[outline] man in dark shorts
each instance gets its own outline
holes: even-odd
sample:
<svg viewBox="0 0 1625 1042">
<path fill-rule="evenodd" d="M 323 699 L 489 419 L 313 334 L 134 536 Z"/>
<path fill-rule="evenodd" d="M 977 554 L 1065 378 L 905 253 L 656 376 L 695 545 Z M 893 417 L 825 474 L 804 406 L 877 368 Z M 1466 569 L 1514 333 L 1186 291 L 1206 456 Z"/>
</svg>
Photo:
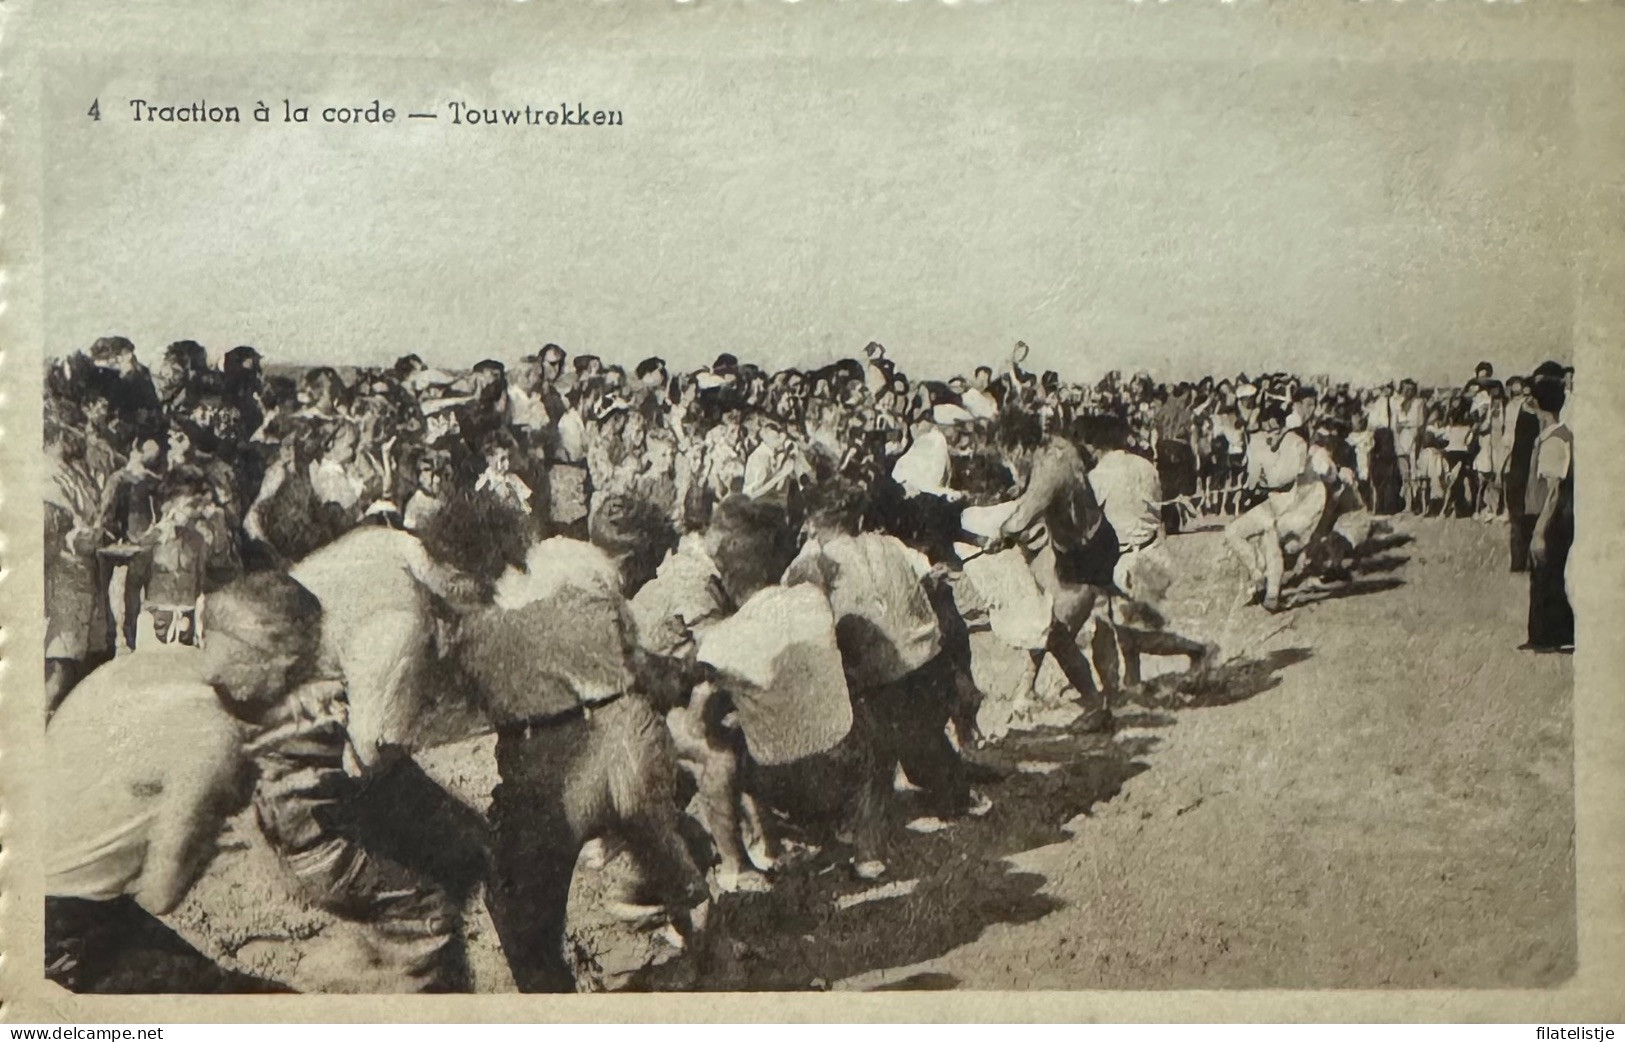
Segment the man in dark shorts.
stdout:
<svg viewBox="0 0 1625 1042">
<path fill-rule="evenodd" d="M 1077 638 L 1091 618 L 1100 589 L 1110 589 L 1119 551 L 1117 537 L 1100 509 L 1088 481 L 1088 467 L 1077 447 L 1063 438 L 1044 435 L 1036 416 L 1010 409 L 1000 416 L 998 436 L 1009 469 L 1024 486 L 1013 512 L 990 545 L 990 551 L 1018 542 L 1024 545 L 1035 581 L 1052 602 L 1052 621 L 1045 649 L 1032 652 L 1035 670 L 1045 654 L 1052 654 L 1088 712 L 1081 725 L 1088 731 L 1109 731 L 1113 721 L 1104 694 L 1095 683 L 1087 660 L 1078 646 Z M 1115 643 L 1109 629 L 1097 628 L 1091 643 L 1097 663 L 1116 661 Z"/>
</svg>

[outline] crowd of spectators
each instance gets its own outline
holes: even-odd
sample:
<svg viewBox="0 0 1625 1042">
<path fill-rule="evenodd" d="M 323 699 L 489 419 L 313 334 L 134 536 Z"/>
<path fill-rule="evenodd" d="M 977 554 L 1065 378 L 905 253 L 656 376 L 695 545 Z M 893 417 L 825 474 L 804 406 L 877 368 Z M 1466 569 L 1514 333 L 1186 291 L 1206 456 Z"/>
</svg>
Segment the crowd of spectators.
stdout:
<svg viewBox="0 0 1625 1042">
<path fill-rule="evenodd" d="M 1412 379 L 1361 386 L 1273 371 L 1168 383 L 1112 371 L 1092 385 L 1024 368 L 1028 348 L 1019 343 L 1006 362 L 943 380 L 909 377 L 878 344 L 821 368 L 769 370 L 726 353 L 695 372 L 675 372 L 654 356 L 629 368 L 550 344 L 510 365 L 490 359 L 453 374 L 408 354 L 389 368 L 309 368 L 271 374 L 254 347 L 235 347 L 214 364 L 198 342 L 172 342 L 149 371 L 127 338 L 109 337 L 49 364 L 44 430 L 55 479 L 47 507 L 49 658 L 54 699 L 93 663 L 134 646 L 145 615 L 158 641 L 195 641 L 198 598 L 247 570 L 288 565 L 363 522 L 421 531 L 453 501 L 472 518 L 463 555 L 512 556 L 539 535 L 583 535 L 595 503 L 615 492 L 652 504 L 683 534 L 703 529 L 716 502 L 736 493 L 781 504 L 793 525 L 806 490 L 839 479 L 867 491 L 867 522 L 940 559 L 951 557 L 957 508 L 1008 499 L 1014 482 L 995 445 L 1001 415 L 1035 415 L 1048 433 L 1070 434 L 1094 416 L 1113 415 L 1128 425 L 1131 450 L 1155 461 L 1170 533 L 1210 515 L 1235 515 L 1262 497 L 1255 445 L 1307 414 L 1313 439 L 1353 476 L 1364 508 L 1381 516 L 1404 513 L 1510 523 L 1513 569 L 1524 569 L 1541 504 L 1531 502 L 1533 447 L 1541 432 L 1536 385 L 1572 390 L 1572 370 L 1549 362 L 1533 375 L 1500 380 L 1486 361 L 1464 385 L 1423 389 Z"/>
</svg>

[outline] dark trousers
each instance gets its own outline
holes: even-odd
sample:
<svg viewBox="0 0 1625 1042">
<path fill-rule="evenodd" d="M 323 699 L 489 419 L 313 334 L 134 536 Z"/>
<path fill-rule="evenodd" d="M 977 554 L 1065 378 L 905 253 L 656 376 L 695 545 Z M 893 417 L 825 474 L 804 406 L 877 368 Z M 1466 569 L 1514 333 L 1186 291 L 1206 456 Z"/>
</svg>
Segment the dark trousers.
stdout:
<svg viewBox="0 0 1625 1042">
<path fill-rule="evenodd" d="M 477 815 L 457 802 L 410 760 L 402 758 L 360 783 L 344 775 L 324 793 L 287 793 L 272 799 L 261 793 L 255 797 L 260 828 L 291 873 L 303 894 L 324 910 L 367 927 L 366 939 L 380 965 L 397 974 L 407 990 L 431 993 L 467 991 L 469 978 L 461 931 L 462 907 L 487 871 L 484 828 Z M 320 821 L 322 836 L 313 842 L 293 842 L 288 823 L 307 820 Z"/>
<path fill-rule="evenodd" d="M 964 763 L 946 735 L 956 689 L 953 663 L 941 654 L 926 665 L 889 684 L 854 693 L 854 731 L 857 786 L 850 793 L 848 816 L 861 856 L 881 856 L 894 835 L 895 775 L 899 765 L 910 782 L 923 789 L 926 806 L 941 817 L 962 814 L 971 802 Z"/>
<path fill-rule="evenodd" d="M 626 696 L 590 714 L 547 725 L 499 733 L 496 757 L 501 780 L 494 790 L 490 817 L 495 831 L 495 870 L 487 898 L 493 921 L 518 989 L 523 992 L 574 992 L 574 975 L 564 950 L 567 906 L 575 865 L 583 845 L 590 839 L 609 835 L 626 843 L 637 873 L 632 892 L 620 896 L 630 903 L 688 910 L 704 899 L 704 884 L 677 829 L 675 752 L 664 721 L 642 697 Z"/>
<path fill-rule="evenodd" d="M 136 554 L 120 564 L 104 559 L 100 561 L 98 579 L 98 597 L 110 598 L 110 585 L 115 571 L 120 567 L 126 568 L 122 602 L 122 619 L 116 619 L 111 608 L 104 613 L 108 648 L 134 647 L 137 636 L 137 627 L 146 589 L 152 577 L 152 554 L 148 551 Z"/>
<path fill-rule="evenodd" d="M 1390 434 L 1387 439 L 1389 451 L 1385 453 L 1373 450 L 1370 462 L 1370 478 L 1373 512 L 1380 515 L 1390 515 L 1398 513 L 1405 508 L 1404 493 L 1398 460 L 1392 451 L 1392 440 Z"/>
<path fill-rule="evenodd" d="M 925 790 L 924 797 L 932 812 L 945 817 L 962 813 L 971 803 L 965 765 L 946 734 L 956 687 L 954 664 L 943 654 L 928 664 L 888 685 L 852 690 L 854 724 L 846 737 L 832 750 L 785 765 L 766 766 L 747 760 L 742 787 L 760 801 L 780 811 L 797 824 L 815 830 L 826 843 L 843 831 L 849 832 L 859 860 L 884 859 L 897 826 L 894 778 L 899 765 L 911 782 Z"/>
<path fill-rule="evenodd" d="M 1529 548 L 1536 516 L 1509 510 L 1509 528 L 1511 572 L 1521 573 L 1529 570 Z"/>
<path fill-rule="evenodd" d="M 926 800 L 934 811 L 947 815 L 962 814 L 970 802 L 969 789 L 963 762 L 945 732 L 956 692 L 954 664 L 945 656 L 940 656 L 922 668 L 870 695 L 869 713 L 873 727 L 877 769 L 873 779 L 890 793 L 896 766 L 901 766 L 909 781 L 925 790 Z"/>
<path fill-rule="evenodd" d="M 1564 571 L 1573 539 L 1573 523 L 1571 518 L 1558 517 L 1551 523 L 1546 540 L 1546 554 L 1540 562 L 1530 560 L 1529 608 L 1527 626 L 1528 644 L 1540 648 L 1555 648 L 1568 647 L 1574 645 L 1574 615 L 1568 598 Z"/>
</svg>

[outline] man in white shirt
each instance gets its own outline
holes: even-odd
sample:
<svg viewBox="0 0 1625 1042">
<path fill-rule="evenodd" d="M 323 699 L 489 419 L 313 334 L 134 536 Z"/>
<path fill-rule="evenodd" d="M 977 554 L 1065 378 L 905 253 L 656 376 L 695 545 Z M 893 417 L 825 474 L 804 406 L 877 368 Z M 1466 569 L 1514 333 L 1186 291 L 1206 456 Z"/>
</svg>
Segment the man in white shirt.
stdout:
<svg viewBox="0 0 1625 1042">
<path fill-rule="evenodd" d="M 1120 548 L 1126 551 L 1147 548 L 1162 538 L 1163 530 L 1160 506 L 1161 488 L 1155 464 L 1144 457 L 1128 452 L 1122 444 L 1098 432 L 1091 440 L 1091 444 L 1099 453 L 1087 479 L 1102 510 L 1117 536 Z"/>
<path fill-rule="evenodd" d="M 1249 485 L 1267 492 L 1268 498 L 1229 524 L 1225 531 L 1226 544 L 1243 564 L 1247 574 L 1242 602 L 1253 603 L 1262 595 L 1264 608 L 1272 612 L 1281 610 L 1280 592 L 1284 571 L 1283 532 L 1302 528 L 1303 516 L 1315 513 L 1308 530 L 1317 529 L 1321 515 L 1309 501 L 1315 488 L 1319 488 L 1323 510 L 1325 487 L 1309 470 L 1309 445 L 1301 429 L 1286 426 L 1289 418 L 1275 405 L 1260 413 L 1264 440 L 1256 440 L 1249 450 Z"/>
<path fill-rule="evenodd" d="M 647 653 L 668 658 L 682 657 L 763 588 L 775 584 L 788 559 L 787 521 L 781 507 L 740 495 L 719 503 L 705 533 L 689 533 L 660 565 L 655 576 L 637 591 L 630 604 L 640 645 Z M 739 788 L 746 753 L 739 738 L 751 739 L 753 722 L 745 720 L 721 685 L 707 682 L 694 685 L 683 702 L 665 713 L 681 766 L 696 780 L 698 817 L 713 839 L 720 862 L 713 877 L 719 890 L 759 892 L 770 888 L 760 870 L 771 866 L 775 837 L 765 831 L 753 799 Z M 767 730 L 770 738 L 784 732 L 807 733 L 803 713 L 814 708 L 798 700 L 778 702 L 767 711 L 774 725 Z M 761 844 L 755 851 L 747 850 L 741 821 Z M 837 698 L 846 701 L 844 685 Z M 831 746 L 843 735 L 833 735 Z"/>
<path fill-rule="evenodd" d="M 866 755 L 860 755 L 861 773 L 850 809 L 858 852 L 857 872 L 868 879 L 883 873 L 894 775 L 898 767 L 923 791 L 934 815 L 947 818 L 969 812 L 974 802 L 962 761 L 946 734 L 955 682 L 953 664 L 944 653 L 936 610 L 923 584 L 934 575 L 927 558 L 892 537 L 858 530 L 860 499 L 854 491 L 826 485 L 823 500 L 812 512 L 802 553 L 785 573 L 784 585 L 812 583 L 828 594 L 854 707 L 853 738 Z"/>
<path fill-rule="evenodd" d="M 911 426 L 911 445 L 898 459 L 892 469 L 892 477 L 910 497 L 923 494 L 941 497 L 952 497 L 954 493 L 950 487 L 951 467 L 951 453 L 947 438 L 930 413 L 925 411 Z"/>
<path fill-rule="evenodd" d="M 678 663 L 664 663 L 645 673 L 625 592 L 642 584 L 656 545 L 668 540 L 670 523 L 658 512 L 631 510 L 605 502 L 591 524 L 594 544 L 554 538 L 530 546 L 523 571 L 510 570 L 498 581 L 493 605 L 464 619 L 457 653 L 498 729 L 495 756 L 500 781 L 491 794 L 492 873 L 487 892 L 492 921 L 521 992 L 574 992 L 577 984 L 565 946 L 567 906 L 574 870 L 584 844 L 602 836 L 625 848 L 631 868 L 602 899 L 604 909 L 617 918 L 656 926 L 670 937 L 692 931 L 688 911 L 703 902 L 703 885 L 678 831 L 676 752 L 665 722 L 666 700 L 685 684 Z"/>
<path fill-rule="evenodd" d="M 1425 506 L 1420 497 L 1414 465 L 1426 425 L 1426 404 L 1419 395 L 1415 381 L 1407 379 L 1400 382 L 1398 396 L 1391 403 L 1395 450 L 1406 502 L 1419 514 Z"/>
<path fill-rule="evenodd" d="M 1393 414 L 1392 403 L 1393 387 L 1391 383 L 1386 383 L 1377 390 L 1377 395 L 1366 407 L 1368 426 L 1373 431 L 1385 429 L 1392 430 L 1393 424 Z"/>
<path fill-rule="evenodd" d="M 975 369 L 971 386 L 961 394 L 961 404 L 971 416 L 977 419 L 995 419 L 999 411 L 998 402 L 991 393 L 992 371 L 990 367 L 982 366 Z"/>
<path fill-rule="evenodd" d="M 1569 651 L 1574 647 L 1574 612 L 1568 594 L 1567 571 L 1574 534 L 1573 434 L 1560 418 L 1567 399 L 1561 376 L 1543 375 L 1538 370 L 1530 389 L 1541 429 L 1535 445 L 1524 510 L 1534 518 L 1529 552 L 1530 572 L 1527 642 L 1520 649 L 1540 652 Z"/>
<path fill-rule="evenodd" d="M 787 499 L 790 484 L 800 469 L 795 448 L 777 420 L 764 420 L 756 431 L 759 442 L 746 458 L 743 471 L 742 492 L 751 498 L 769 499 L 782 503 Z"/>
<path fill-rule="evenodd" d="M 480 594 L 475 580 L 432 559 L 416 535 L 382 526 L 363 526 L 298 562 L 291 576 L 317 596 L 324 614 L 323 649 L 328 668 L 346 680 L 349 739 L 359 767 L 371 769 L 392 750 L 397 755 L 414 745 L 421 716 L 427 715 L 438 689 L 431 679 L 431 665 L 439 660 L 439 634 L 432 597 L 463 606 L 475 602 Z"/>
<path fill-rule="evenodd" d="M 1113 622 L 1123 662 L 1123 682 L 1130 686 L 1140 683 L 1142 655 L 1184 656 L 1195 670 L 1211 660 L 1216 648 L 1161 629 L 1160 604 L 1173 580 L 1174 565 L 1164 548 L 1160 483 L 1154 462 L 1126 450 L 1128 429 L 1120 420 L 1107 416 L 1093 422 L 1088 442 L 1097 459 L 1087 478 L 1103 513 L 1118 539 L 1119 555 L 1113 574 L 1115 586 L 1133 602 L 1114 614 Z"/>
<path fill-rule="evenodd" d="M 526 356 L 512 369 L 506 392 L 510 425 L 534 435 L 539 435 L 551 426 L 552 421 L 543 398 L 536 390 L 542 379 L 542 364 L 539 356 Z"/>
</svg>

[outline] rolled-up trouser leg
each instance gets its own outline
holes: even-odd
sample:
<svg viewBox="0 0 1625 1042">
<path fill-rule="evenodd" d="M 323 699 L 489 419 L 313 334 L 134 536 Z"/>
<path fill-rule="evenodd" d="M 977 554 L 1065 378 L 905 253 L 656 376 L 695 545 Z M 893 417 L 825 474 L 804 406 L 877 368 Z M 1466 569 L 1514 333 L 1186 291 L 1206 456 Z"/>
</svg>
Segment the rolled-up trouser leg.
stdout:
<svg viewBox="0 0 1625 1042">
<path fill-rule="evenodd" d="M 359 837 L 371 823 L 366 805 L 386 796 L 349 776 L 338 766 L 343 729 L 332 722 L 314 727 L 301 741 L 292 741 L 277 758 L 305 764 L 290 774 L 279 774 L 269 786 L 264 773 L 254 802 L 261 831 L 302 890 L 322 908 L 367 927 L 381 968 L 398 974 L 403 990 L 433 992 L 467 990 L 468 980 L 460 926 L 460 903 L 429 874 L 368 847 Z M 418 842 L 448 842 L 446 837 L 422 836 Z M 387 790 L 388 772 L 372 781 Z"/>
<path fill-rule="evenodd" d="M 1090 649 L 1090 658 L 1100 682 L 1100 697 L 1102 705 L 1108 705 L 1121 690 L 1125 671 L 1124 660 L 1115 624 L 1101 612 L 1096 612 L 1087 626 Z"/>
<path fill-rule="evenodd" d="M 321 908 L 369 927 L 367 938 L 380 968 L 398 976 L 402 990 L 430 993 L 467 991 L 468 971 L 460 930 L 460 907 L 444 890 L 419 873 L 395 861 L 370 852 L 346 836 L 334 836 L 302 852 L 283 856 L 303 889 Z"/>
</svg>

